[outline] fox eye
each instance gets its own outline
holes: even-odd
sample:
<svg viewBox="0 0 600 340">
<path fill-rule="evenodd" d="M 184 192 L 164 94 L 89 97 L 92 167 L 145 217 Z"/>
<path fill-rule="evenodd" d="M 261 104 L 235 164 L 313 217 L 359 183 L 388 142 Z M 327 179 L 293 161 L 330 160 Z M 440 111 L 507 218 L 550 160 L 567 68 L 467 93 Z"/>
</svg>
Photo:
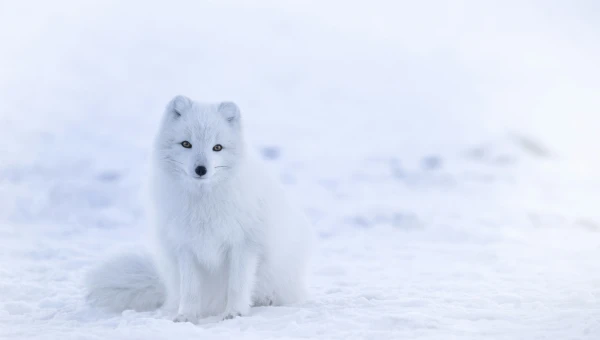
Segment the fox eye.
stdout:
<svg viewBox="0 0 600 340">
<path fill-rule="evenodd" d="M 180 144 L 185 148 L 191 148 L 192 146 L 192 144 L 191 143 L 187 141 L 184 141 Z"/>
<path fill-rule="evenodd" d="M 223 149 L 222 145 L 218 144 L 217 144 L 213 147 L 213 151 L 216 151 L 217 152 L 222 150 Z"/>
</svg>

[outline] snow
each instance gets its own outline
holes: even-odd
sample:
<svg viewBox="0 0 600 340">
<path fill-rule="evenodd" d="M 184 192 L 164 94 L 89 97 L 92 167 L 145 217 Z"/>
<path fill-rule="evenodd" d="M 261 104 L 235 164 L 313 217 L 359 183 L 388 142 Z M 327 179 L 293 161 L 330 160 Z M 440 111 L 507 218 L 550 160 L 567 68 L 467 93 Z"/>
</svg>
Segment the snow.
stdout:
<svg viewBox="0 0 600 340">
<path fill-rule="evenodd" d="M 267 338 L 384 339 L 600 339 L 600 213 L 597 206 L 600 184 L 599 169 L 600 86 L 598 5 L 592 1 L 472 2 L 316 2 L 144 2 L 7 2 L 0 4 L 0 134 L 0 339 L 263 339 Z M 310 300 L 299 305 L 253 308 L 250 316 L 224 321 L 209 317 L 198 325 L 174 323 L 161 312 L 111 314 L 91 308 L 84 302 L 83 275 L 111 252 L 143 245 L 147 224 L 144 187 L 151 142 L 164 105 L 177 93 L 201 100 L 235 100 L 243 110 L 246 132 L 254 147 L 312 219 L 320 239 L 313 261 Z"/>
</svg>

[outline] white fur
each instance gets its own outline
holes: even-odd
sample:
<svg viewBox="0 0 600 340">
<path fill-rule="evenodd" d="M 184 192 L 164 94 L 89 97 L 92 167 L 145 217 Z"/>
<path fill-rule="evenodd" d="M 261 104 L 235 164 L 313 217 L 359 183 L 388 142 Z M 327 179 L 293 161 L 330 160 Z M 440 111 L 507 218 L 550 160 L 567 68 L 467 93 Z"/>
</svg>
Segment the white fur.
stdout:
<svg viewBox="0 0 600 340">
<path fill-rule="evenodd" d="M 202 104 L 181 96 L 173 98 L 167 107 L 155 144 L 152 183 L 152 198 L 154 203 L 157 269 L 166 287 L 165 309 L 177 311 L 176 321 L 196 321 L 199 317 L 221 314 L 226 318 L 247 314 L 251 305 L 276 305 L 298 302 L 305 297 L 306 266 L 312 237 L 309 227 L 301 213 L 287 205 L 282 191 L 269 177 L 259 163 L 247 153 L 243 138 L 239 108 L 234 103 Z M 117 260 L 94 271 L 89 280 L 90 297 L 106 306 L 113 299 L 112 310 L 128 308 L 143 310 L 162 301 L 162 294 L 148 297 L 148 293 L 161 286 L 160 282 L 141 282 L 140 277 L 155 278 L 153 266 L 139 265 L 147 259 L 131 258 Z M 149 274 L 122 275 L 135 268 L 146 268 Z M 206 166 L 207 174 L 199 178 L 194 171 L 199 166 Z M 215 144 L 224 146 L 221 152 L 212 151 Z M 185 148 L 180 144 L 184 141 L 191 142 L 192 148 Z M 100 286 L 93 282 L 107 282 Z"/>
<path fill-rule="evenodd" d="M 160 307 L 165 302 L 165 286 L 160 279 L 155 265 L 149 253 L 127 253 L 112 258 L 90 272 L 85 280 L 88 290 L 88 300 L 97 306 L 116 312 L 120 312 L 126 309 L 133 309 L 137 311 L 148 311 Z"/>
</svg>

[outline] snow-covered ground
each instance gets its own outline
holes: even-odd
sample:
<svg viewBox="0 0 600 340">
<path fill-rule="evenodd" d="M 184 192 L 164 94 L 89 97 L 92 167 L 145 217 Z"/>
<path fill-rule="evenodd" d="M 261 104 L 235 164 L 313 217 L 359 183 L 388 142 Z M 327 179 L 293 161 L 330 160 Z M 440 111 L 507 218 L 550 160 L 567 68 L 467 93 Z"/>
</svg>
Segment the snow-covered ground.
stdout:
<svg viewBox="0 0 600 340">
<path fill-rule="evenodd" d="M 600 339 L 600 135 L 600 6 L 594 1 L 418 2 L 283 1 L 163 3 L 123 1 L 2 1 L 0 8 L 0 339 L 253 339 L 279 338 L 364 339 Z M 93 265 L 118 249 L 142 246 L 146 220 L 144 187 L 151 142 L 165 103 L 177 93 L 201 100 L 234 100 L 241 106 L 251 143 L 309 214 L 320 237 L 313 265 L 310 300 L 294 306 L 253 308 L 250 316 L 221 322 L 215 318 L 203 320 L 200 325 L 173 323 L 162 311 L 113 315 L 85 305 L 82 278 Z"/>
</svg>

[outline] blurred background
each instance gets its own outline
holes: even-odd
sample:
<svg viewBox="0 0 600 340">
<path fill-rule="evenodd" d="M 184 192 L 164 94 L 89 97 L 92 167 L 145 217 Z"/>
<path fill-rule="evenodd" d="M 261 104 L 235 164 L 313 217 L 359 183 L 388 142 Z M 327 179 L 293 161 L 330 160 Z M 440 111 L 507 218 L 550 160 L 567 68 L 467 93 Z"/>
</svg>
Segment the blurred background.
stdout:
<svg viewBox="0 0 600 340">
<path fill-rule="evenodd" d="M 600 213 L 598 209 L 600 158 L 600 3 L 596 1 L 200 1 L 56 1 L 1 1 L 0 6 L 0 244 L 0 323 L 0 333 L 13 338 L 32 336 L 48 329 L 63 335 L 76 330 L 91 334 L 174 334 L 175 329 L 158 315 L 100 316 L 83 304 L 81 276 L 109 251 L 139 243 L 148 222 L 144 210 L 144 186 L 153 137 L 166 102 L 179 93 L 201 101 L 233 100 L 241 107 L 248 140 L 308 214 L 320 237 L 311 302 L 282 311 L 258 310 L 263 319 L 238 321 L 252 330 L 241 335 L 346 336 L 350 328 L 364 336 L 399 337 L 510 335 L 564 334 L 600 337 L 600 269 L 594 260 L 600 255 Z M 242 332 L 223 323 L 203 331 L 213 331 Z M 185 335 L 199 335 L 200 329 L 187 329 Z M 290 319 L 300 324 L 298 329 L 289 326 Z"/>
</svg>

